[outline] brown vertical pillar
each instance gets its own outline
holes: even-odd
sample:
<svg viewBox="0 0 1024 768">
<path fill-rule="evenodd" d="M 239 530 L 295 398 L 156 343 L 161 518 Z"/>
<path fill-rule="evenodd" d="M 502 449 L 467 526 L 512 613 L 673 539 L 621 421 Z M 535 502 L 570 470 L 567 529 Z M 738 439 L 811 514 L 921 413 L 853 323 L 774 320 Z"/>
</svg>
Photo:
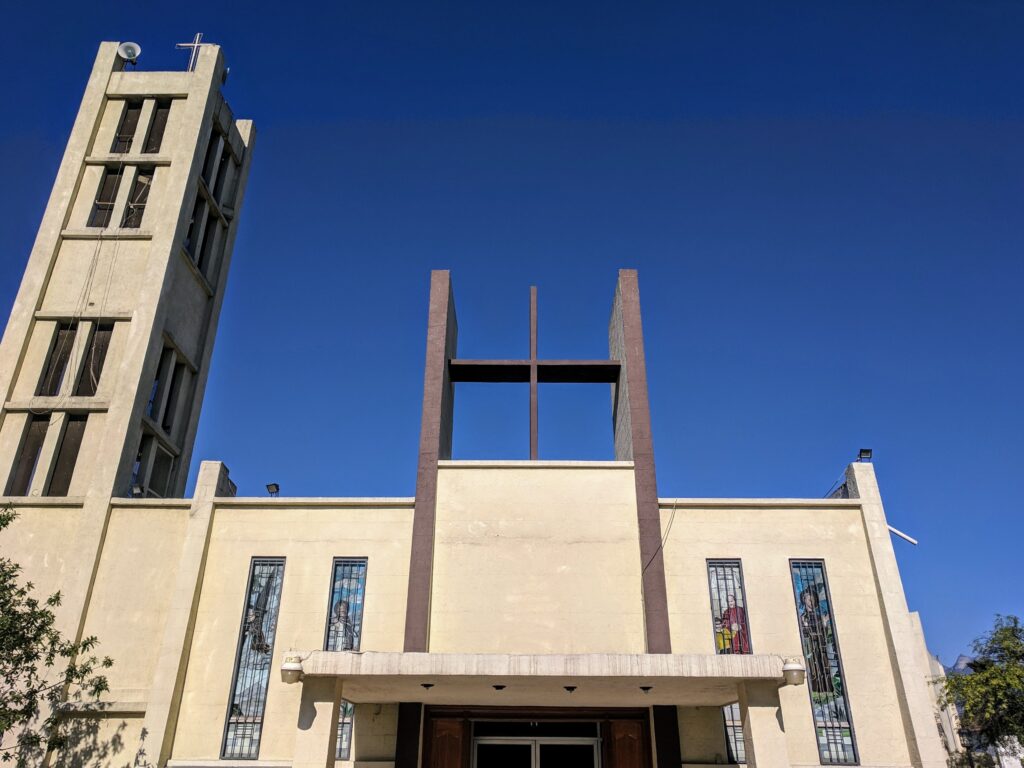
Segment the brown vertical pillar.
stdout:
<svg viewBox="0 0 1024 768">
<path fill-rule="evenodd" d="M 652 707 L 657 768 L 678 768 L 681 763 L 681 752 L 678 721 L 677 707 L 669 705 L 657 705 Z"/>
<path fill-rule="evenodd" d="M 619 381 L 612 388 L 615 453 L 618 460 L 632 460 L 634 465 L 647 651 L 651 653 L 671 653 L 663 554 L 661 548 L 661 530 L 646 375 L 646 371 L 637 272 L 623 269 L 619 274 L 609 331 L 610 357 L 621 363 Z"/>
<path fill-rule="evenodd" d="M 418 768 L 421 737 L 421 726 L 423 705 L 418 702 L 401 702 L 398 707 L 398 714 L 395 759 L 394 768 Z"/>
<path fill-rule="evenodd" d="M 438 460 L 451 458 L 452 420 L 454 392 L 448 369 L 448 360 L 455 356 L 457 341 L 457 325 L 449 271 L 436 269 L 431 275 L 423 402 L 407 602 L 404 650 L 408 652 L 424 652 L 428 650 L 428 640 L 436 503 Z"/>
<path fill-rule="evenodd" d="M 538 344 L 537 335 L 538 331 L 537 312 L 537 286 L 531 286 L 530 291 L 530 377 L 529 381 L 530 391 L 530 459 L 536 461 L 538 457 L 538 369 L 537 363 L 538 353 Z"/>
</svg>

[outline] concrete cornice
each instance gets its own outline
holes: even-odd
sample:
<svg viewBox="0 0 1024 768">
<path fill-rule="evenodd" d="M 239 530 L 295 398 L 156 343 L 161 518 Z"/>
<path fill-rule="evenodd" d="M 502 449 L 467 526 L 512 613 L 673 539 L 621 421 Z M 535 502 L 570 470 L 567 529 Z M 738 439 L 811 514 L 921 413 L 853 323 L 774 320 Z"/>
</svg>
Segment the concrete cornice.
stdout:
<svg viewBox="0 0 1024 768">
<path fill-rule="evenodd" d="M 84 506 L 85 501 L 85 497 L 80 496 L 74 497 L 13 496 L 0 496 L 0 506 L 10 505 L 16 508 L 23 507 L 55 507 L 80 508 Z"/>
<path fill-rule="evenodd" d="M 679 509 L 694 508 L 726 508 L 730 509 L 743 508 L 859 508 L 861 504 L 861 499 L 816 499 L 794 498 L 659 498 L 659 507 L 670 509 L 674 507 Z"/>
<path fill-rule="evenodd" d="M 413 508 L 415 501 L 413 497 L 215 497 L 214 502 L 217 507 L 244 508 L 284 508 L 288 507 L 327 508 Z"/>
<path fill-rule="evenodd" d="M 634 469 L 633 461 L 579 461 L 557 460 L 441 460 L 437 462 L 439 468 L 481 468 L 504 469 L 620 469 Z"/>
<path fill-rule="evenodd" d="M 448 677 L 525 678 L 620 678 L 642 680 L 701 678 L 742 680 L 782 680 L 783 657 L 773 654 L 631 654 L 619 653 L 597 654 L 528 654 L 440 653 L 313 651 L 308 654 L 293 652 L 284 655 L 302 655 L 303 674 L 309 676 L 336 676 L 344 678 L 373 677 L 411 677 L 435 680 Z"/>
</svg>

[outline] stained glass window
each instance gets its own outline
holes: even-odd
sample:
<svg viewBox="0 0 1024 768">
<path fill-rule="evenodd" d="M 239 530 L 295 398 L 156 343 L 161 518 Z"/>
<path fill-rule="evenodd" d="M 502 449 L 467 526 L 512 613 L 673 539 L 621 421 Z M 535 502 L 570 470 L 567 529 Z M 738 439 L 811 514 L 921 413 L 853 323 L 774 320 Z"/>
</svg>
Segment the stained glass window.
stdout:
<svg viewBox="0 0 1024 768">
<path fill-rule="evenodd" d="M 337 558 L 334 562 L 334 567 L 325 643 L 325 650 L 330 651 L 359 650 L 360 644 L 367 562 L 365 558 Z"/>
<path fill-rule="evenodd" d="M 336 760 L 351 760 L 351 753 L 352 737 L 354 714 L 354 705 L 350 702 L 346 700 L 342 700 L 340 705 L 337 737 L 336 754 Z"/>
<path fill-rule="evenodd" d="M 716 653 L 721 654 L 751 654 L 751 643 L 740 562 L 739 560 L 708 560 L 708 570 Z"/>
<path fill-rule="evenodd" d="M 254 558 L 252 562 L 239 640 L 222 751 L 222 758 L 256 759 L 258 755 L 274 641 L 279 611 L 284 565 L 284 558 Z"/>
<path fill-rule="evenodd" d="M 744 738 L 739 703 L 734 703 L 723 708 L 728 757 L 728 762 L 735 764 L 746 764 L 746 759 Z"/>
<path fill-rule="evenodd" d="M 708 560 L 708 570 L 715 648 L 717 654 L 751 654 L 752 649 L 740 560 Z M 730 763 L 745 763 L 744 737 L 738 703 L 722 708 Z"/>
<path fill-rule="evenodd" d="M 823 764 L 856 764 L 857 758 L 852 725 L 831 604 L 823 561 L 791 561 L 791 567 L 803 653 L 807 672 L 806 677 L 814 720 L 820 757 Z"/>
<path fill-rule="evenodd" d="M 324 650 L 333 651 L 359 650 L 361 634 L 367 563 L 366 558 L 337 558 L 334 562 L 329 610 Z M 336 760 L 350 760 L 354 715 L 354 704 L 342 699 L 339 709 L 336 749 Z"/>
</svg>

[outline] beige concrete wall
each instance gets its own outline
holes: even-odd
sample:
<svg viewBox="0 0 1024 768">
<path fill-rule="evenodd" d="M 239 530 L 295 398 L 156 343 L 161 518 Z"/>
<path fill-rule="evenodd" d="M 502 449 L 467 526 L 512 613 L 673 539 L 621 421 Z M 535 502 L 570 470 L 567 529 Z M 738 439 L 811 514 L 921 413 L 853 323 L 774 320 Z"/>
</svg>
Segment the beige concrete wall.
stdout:
<svg viewBox="0 0 1024 768">
<path fill-rule="evenodd" d="M 353 726 L 353 737 L 351 755 L 353 763 L 370 763 L 389 762 L 394 760 L 397 734 L 398 704 L 367 704 L 356 705 Z"/>
<path fill-rule="evenodd" d="M 81 504 L 44 505 L 36 506 L 15 504 L 18 515 L 10 527 L 0 533 L 0 550 L 22 567 L 20 579 L 23 583 L 30 581 L 34 584 L 34 596 L 41 600 L 58 591 L 65 596 L 82 593 L 89 582 L 91 561 L 83 567 L 80 535 L 85 521 Z M 70 633 L 72 637 L 77 629 L 79 612 L 82 606 L 66 599 L 55 611 L 58 629 L 66 635 Z"/>
<path fill-rule="evenodd" d="M 111 690 L 105 698 L 117 701 L 146 701 L 171 595 L 168 586 L 174 582 L 188 519 L 188 507 L 186 502 L 174 505 L 115 507 L 112 511 L 85 624 L 85 634 L 100 637 L 99 651 L 115 659 L 115 666 L 106 672 Z"/>
<path fill-rule="evenodd" d="M 284 686 L 277 671 L 287 649 L 315 649 L 323 646 L 334 557 L 368 557 L 362 650 L 398 650 L 402 648 L 412 524 L 412 505 L 368 507 L 267 505 L 264 500 L 249 507 L 230 502 L 216 505 L 203 586 L 173 751 L 174 758 L 203 759 L 219 757 L 250 561 L 255 556 L 286 557 L 280 613 L 274 649 L 260 759 L 290 760 L 302 686 Z"/>
<path fill-rule="evenodd" d="M 631 464 L 620 467 L 566 466 L 478 466 L 453 461 L 439 469 L 429 649 L 433 652 L 496 652 L 545 653 L 643 652 L 645 647 L 640 586 L 640 567 L 634 479 Z"/>
<path fill-rule="evenodd" d="M 706 560 L 712 557 L 742 560 L 753 652 L 802 657 L 789 558 L 824 559 L 833 605 L 836 630 L 845 674 L 857 744 L 863 765 L 908 765 L 910 760 L 900 714 L 898 697 L 891 671 L 879 597 L 875 587 L 860 507 L 854 502 L 801 502 L 788 505 L 783 501 L 749 506 L 687 502 L 676 509 L 674 522 L 664 549 L 673 650 L 678 653 L 715 653 Z M 817 764 L 818 757 L 807 687 L 784 687 L 780 693 L 791 762 L 795 764 Z M 662 509 L 663 530 L 667 529 L 673 511 L 670 504 Z"/>
<path fill-rule="evenodd" d="M 136 744 L 147 742 L 142 733 L 142 721 L 140 717 L 115 715 L 108 717 L 90 717 L 76 718 L 71 724 L 70 730 L 72 747 L 56 755 L 51 764 L 56 768 L 101 768 L 139 768 L 147 763 L 135 764 Z"/>
<path fill-rule="evenodd" d="M 728 754 L 726 743 L 723 715 L 721 707 L 708 706 L 704 707 L 678 707 L 678 715 L 682 763 L 701 764 L 723 764 L 728 762 L 727 758 Z"/>
<path fill-rule="evenodd" d="M 131 313 L 137 306 L 141 289 L 140 282 L 146 271 L 150 243 L 146 240 L 95 241 L 85 240 L 62 240 L 56 257 L 53 276 L 48 284 L 40 309 L 46 313 L 70 315 L 85 312 L 92 314 L 114 315 Z"/>
</svg>

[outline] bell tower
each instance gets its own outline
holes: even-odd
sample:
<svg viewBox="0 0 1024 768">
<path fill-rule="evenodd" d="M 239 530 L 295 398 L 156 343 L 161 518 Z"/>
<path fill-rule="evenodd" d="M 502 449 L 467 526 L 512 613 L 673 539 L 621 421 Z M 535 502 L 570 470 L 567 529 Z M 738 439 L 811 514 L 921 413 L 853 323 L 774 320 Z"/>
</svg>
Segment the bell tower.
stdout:
<svg viewBox="0 0 1024 768">
<path fill-rule="evenodd" d="M 253 148 L 253 123 L 235 119 L 220 92 L 227 73 L 219 46 L 196 43 L 184 71 L 146 71 L 122 57 L 136 52 L 109 41 L 100 45 L 0 348 L 0 493 L 9 497 L 181 496 L 184 489 Z"/>
</svg>

